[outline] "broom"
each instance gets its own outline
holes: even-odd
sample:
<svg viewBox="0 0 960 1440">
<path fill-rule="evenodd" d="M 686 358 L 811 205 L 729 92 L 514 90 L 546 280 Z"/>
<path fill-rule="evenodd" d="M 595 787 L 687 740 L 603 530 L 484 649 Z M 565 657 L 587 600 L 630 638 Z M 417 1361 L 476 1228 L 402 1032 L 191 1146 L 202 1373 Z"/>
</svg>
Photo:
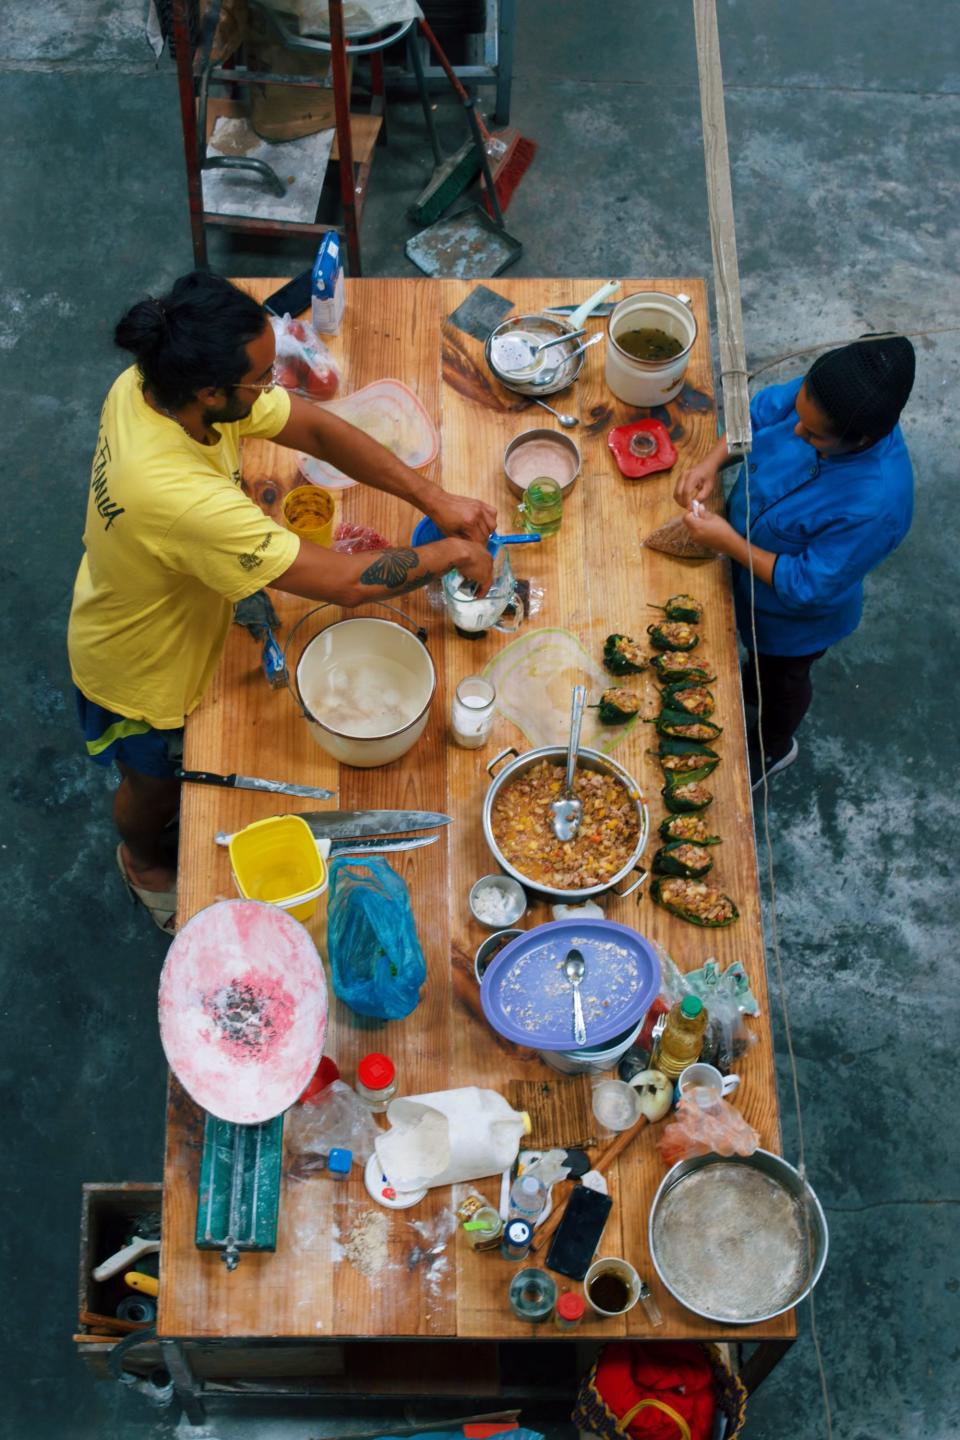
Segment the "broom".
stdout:
<svg viewBox="0 0 960 1440">
<path fill-rule="evenodd" d="M 513 126 L 492 135 L 477 116 L 485 151 L 490 162 L 497 201 L 501 211 L 506 209 L 517 187 L 533 160 L 537 147 L 535 142 L 523 136 Z M 472 137 L 435 174 L 430 184 L 418 200 L 412 212 L 415 219 L 427 221 L 437 218 L 472 182 L 480 169 Z M 428 22 L 422 17 L 418 23 L 458 97 L 466 104 L 469 97 Z M 485 194 L 483 202 L 488 214 L 495 216 L 489 195 Z"/>
</svg>

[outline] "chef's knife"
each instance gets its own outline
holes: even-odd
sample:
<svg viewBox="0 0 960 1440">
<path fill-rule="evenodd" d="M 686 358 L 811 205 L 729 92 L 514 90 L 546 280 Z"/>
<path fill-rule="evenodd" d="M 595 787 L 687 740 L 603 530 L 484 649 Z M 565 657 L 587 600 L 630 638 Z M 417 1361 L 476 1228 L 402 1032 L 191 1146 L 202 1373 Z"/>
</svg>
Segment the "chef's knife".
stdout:
<svg viewBox="0 0 960 1440">
<path fill-rule="evenodd" d="M 181 781 L 279 794 L 318 799 L 331 799 L 336 797 L 336 792 L 325 788 L 300 785 L 289 782 L 268 780 L 260 778 L 235 774 L 223 775 L 212 772 L 203 772 L 179 770 L 175 773 Z"/>
<path fill-rule="evenodd" d="M 567 315 L 571 314 L 580 307 L 574 304 L 545 306 L 543 313 Z M 599 317 L 609 315 L 615 307 L 615 303 L 608 302 L 596 305 L 590 312 L 591 318 L 595 316 Z"/>
<path fill-rule="evenodd" d="M 393 810 L 343 811 L 321 811 L 301 812 L 300 816 L 308 825 L 314 835 L 335 840 L 388 836 L 449 825 L 453 817 L 443 813 Z"/>
<path fill-rule="evenodd" d="M 329 858 L 346 855 L 357 855 L 399 852 L 422 848 L 434 844 L 438 839 L 438 835 L 431 835 L 393 839 L 338 840 L 330 845 Z M 227 847 L 234 836 L 227 832 L 216 832 L 214 838 L 217 845 Z"/>
</svg>

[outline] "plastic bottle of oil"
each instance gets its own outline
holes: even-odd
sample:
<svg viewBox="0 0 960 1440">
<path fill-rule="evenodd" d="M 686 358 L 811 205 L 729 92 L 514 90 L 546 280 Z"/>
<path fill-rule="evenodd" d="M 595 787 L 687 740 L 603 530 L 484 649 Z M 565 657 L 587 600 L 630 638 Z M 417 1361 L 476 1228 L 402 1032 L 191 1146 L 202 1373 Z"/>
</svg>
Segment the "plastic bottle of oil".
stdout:
<svg viewBox="0 0 960 1440">
<path fill-rule="evenodd" d="M 688 994 L 671 1008 L 656 1052 L 651 1065 L 675 1081 L 687 1066 L 699 1060 L 708 1019 L 707 1011 L 698 997 Z"/>
</svg>

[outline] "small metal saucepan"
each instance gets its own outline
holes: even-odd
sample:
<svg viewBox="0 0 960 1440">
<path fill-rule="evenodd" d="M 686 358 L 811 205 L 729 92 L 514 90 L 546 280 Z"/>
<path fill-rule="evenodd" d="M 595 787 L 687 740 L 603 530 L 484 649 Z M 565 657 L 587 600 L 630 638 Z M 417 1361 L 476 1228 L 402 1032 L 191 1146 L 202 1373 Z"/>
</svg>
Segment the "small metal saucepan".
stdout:
<svg viewBox="0 0 960 1440">
<path fill-rule="evenodd" d="M 545 313 L 510 317 L 502 322 L 488 335 L 484 348 L 484 355 L 491 372 L 507 388 L 519 394 L 539 397 L 565 390 L 579 375 L 584 363 L 584 356 L 577 338 L 584 321 L 594 308 L 620 287 L 620 281 L 609 281 L 567 317 Z M 514 334 L 532 347 L 565 336 L 567 340 L 552 345 L 540 354 L 531 368 L 520 371 L 511 370 L 497 363 L 498 342 Z M 512 347 L 507 347 L 505 353 L 510 353 Z"/>
<path fill-rule="evenodd" d="M 530 880 L 507 861 L 494 838 L 492 826 L 493 805 L 500 791 L 517 780 L 535 765 L 544 760 L 557 764 L 560 776 L 567 757 L 567 746 L 540 747 L 520 755 L 513 746 L 499 753 L 486 767 L 491 776 L 504 759 L 512 755 L 514 760 L 496 775 L 486 794 L 482 815 L 483 832 L 487 845 L 502 869 L 529 889 L 563 902 L 588 900 L 609 891 L 622 898 L 636 891 L 647 877 L 639 862 L 649 838 L 649 811 L 639 786 L 626 770 L 610 757 L 589 749 L 579 749 L 577 767 L 613 776 L 623 785 L 635 805 L 638 824 L 637 842 L 630 857 L 621 869 L 605 883 L 589 887 L 565 890 L 546 886 Z M 621 889 L 614 889 L 635 871 L 637 877 Z"/>
</svg>

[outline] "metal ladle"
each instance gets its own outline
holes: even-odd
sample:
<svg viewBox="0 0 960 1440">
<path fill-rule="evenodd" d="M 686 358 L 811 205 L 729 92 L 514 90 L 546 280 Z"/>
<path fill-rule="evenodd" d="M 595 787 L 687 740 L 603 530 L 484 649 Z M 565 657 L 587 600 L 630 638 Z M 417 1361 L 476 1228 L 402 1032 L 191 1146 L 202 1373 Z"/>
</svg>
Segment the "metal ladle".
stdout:
<svg viewBox="0 0 960 1440">
<path fill-rule="evenodd" d="M 559 840 L 565 842 L 574 839 L 579 829 L 582 815 L 582 803 L 572 792 L 583 716 L 586 700 L 586 686 L 578 685 L 573 688 L 571 709 L 570 732 L 564 787 L 559 799 L 551 802 L 553 832 Z"/>
<path fill-rule="evenodd" d="M 587 1037 L 580 990 L 586 967 L 584 958 L 579 950 L 571 948 L 564 963 L 564 972 L 573 987 L 574 1011 L 574 1040 L 577 1047 L 586 1045 Z"/>
</svg>

